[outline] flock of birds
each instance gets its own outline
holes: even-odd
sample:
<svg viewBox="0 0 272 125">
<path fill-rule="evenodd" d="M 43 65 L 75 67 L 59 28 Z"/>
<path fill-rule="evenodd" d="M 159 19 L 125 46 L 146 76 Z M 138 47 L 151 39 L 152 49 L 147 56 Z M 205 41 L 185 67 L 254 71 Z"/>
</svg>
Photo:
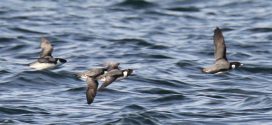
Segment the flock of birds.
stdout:
<svg viewBox="0 0 272 125">
<path fill-rule="evenodd" d="M 75 76 L 86 81 L 87 81 L 87 86 L 86 95 L 87 103 L 90 104 L 93 102 L 95 97 L 98 90 L 102 90 L 116 80 L 125 78 L 131 75 L 133 71 L 133 69 L 123 69 L 123 70 L 119 68 L 120 63 L 114 62 L 108 62 L 104 67 L 96 68 L 92 68 L 84 72 L 78 73 L 75 74 Z M 215 49 L 214 55 L 215 57 L 215 61 L 214 65 L 207 67 L 202 69 L 202 72 L 207 73 L 221 73 L 229 70 L 234 69 L 243 65 L 239 62 L 229 62 L 226 56 L 226 48 L 225 44 L 224 37 L 221 30 L 217 26 L 214 31 L 214 35 L 213 37 Z M 53 48 L 52 44 L 46 39 L 45 38 L 41 38 L 41 44 L 40 46 L 42 50 L 40 54 L 40 57 L 34 62 L 29 64 L 30 67 L 39 70 L 51 69 L 63 64 L 67 62 L 65 59 L 59 58 L 55 58 L 52 56 Z M 98 81 L 102 81 L 104 83 L 98 88 L 99 84 Z"/>
</svg>

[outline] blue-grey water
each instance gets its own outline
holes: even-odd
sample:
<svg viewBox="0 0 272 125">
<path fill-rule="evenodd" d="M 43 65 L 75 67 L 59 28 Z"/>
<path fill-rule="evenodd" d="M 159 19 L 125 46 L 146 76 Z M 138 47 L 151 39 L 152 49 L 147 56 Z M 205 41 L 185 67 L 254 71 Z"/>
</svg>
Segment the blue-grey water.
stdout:
<svg viewBox="0 0 272 125">
<path fill-rule="evenodd" d="M 272 10 L 272 2 L 267 0 L 177 0 L 49 0 L 0 0 L 0 124 L 21 124 L 58 125 L 71 124 L 126 125 L 272 125 L 272 120 Z M 73 73 L 83 71 L 92 67 L 96 67 L 107 61 L 115 61 L 120 62 L 122 68 L 131 68 L 135 69 L 134 75 L 122 80 L 113 83 L 104 90 L 98 93 L 92 105 L 87 105 L 85 95 L 86 83 L 73 77 Z M 245 65 L 238 69 L 220 75 L 204 74 L 199 70 L 204 66 L 212 65 L 214 61 L 213 50 L 213 31 L 216 26 L 222 27 L 227 47 L 227 56 L 230 61 L 241 61 Z M 26 66 L 38 57 L 41 49 L 39 48 L 41 36 L 48 38 L 54 46 L 53 56 L 65 58 L 68 62 L 59 68 L 48 71 L 36 71 Z"/>
</svg>

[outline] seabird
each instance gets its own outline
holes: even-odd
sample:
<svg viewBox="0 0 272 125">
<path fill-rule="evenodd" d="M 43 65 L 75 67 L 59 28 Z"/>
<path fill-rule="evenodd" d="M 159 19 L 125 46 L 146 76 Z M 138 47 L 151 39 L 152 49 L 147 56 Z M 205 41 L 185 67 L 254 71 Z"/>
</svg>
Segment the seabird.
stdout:
<svg viewBox="0 0 272 125">
<path fill-rule="evenodd" d="M 114 62 L 108 62 L 103 65 L 105 67 L 97 68 L 92 68 L 84 72 L 78 73 L 76 73 L 76 76 L 82 80 L 86 81 L 88 74 L 89 76 L 93 74 L 98 74 L 97 78 L 95 79 L 100 79 L 100 77 L 98 77 L 114 69 L 119 69 L 119 67 L 120 63 Z"/>
<path fill-rule="evenodd" d="M 217 73 L 230 70 L 230 69 L 234 69 L 243 65 L 239 62 L 228 62 L 226 55 L 226 48 L 224 38 L 221 30 L 217 27 L 216 28 L 214 31 L 214 37 L 213 35 L 214 42 L 214 46 L 215 50 L 214 54 L 215 58 L 215 64 L 213 65 L 202 69 L 203 72 L 208 73 Z"/>
<path fill-rule="evenodd" d="M 100 90 L 106 87 L 112 83 L 114 81 L 119 78 L 125 78 L 132 74 L 133 70 L 132 69 L 128 69 L 120 70 L 118 69 L 114 69 L 112 70 L 101 76 L 100 75 L 100 80 L 104 82 L 103 83 L 100 87 L 99 90 Z"/>
<path fill-rule="evenodd" d="M 52 56 L 53 48 L 52 44 L 45 38 L 41 38 L 41 46 L 40 44 L 41 49 L 42 49 L 40 54 L 40 58 L 36 59 L 38 60 L 28 65 L 31 66 L 29 67 L 39 70 L 48 69 L 55 68 L 55 67 L 63 64 L 67 62 L 65 59 L 59 58 L 55 58 Z"/>
</svg>

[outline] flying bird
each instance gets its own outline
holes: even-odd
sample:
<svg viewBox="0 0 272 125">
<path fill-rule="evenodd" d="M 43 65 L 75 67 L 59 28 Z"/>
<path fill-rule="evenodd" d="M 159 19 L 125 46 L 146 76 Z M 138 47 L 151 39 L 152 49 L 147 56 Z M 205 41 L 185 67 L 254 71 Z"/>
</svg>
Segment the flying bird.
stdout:
<svg viewBox="0 0 272 125">
<path fill-rule="evenodd" d="M 41 49 L 40 56 L 37 60 L 37 61 L 34 62 L 29 64 L 30 67 L 38 70 L 48 69 L 55 68 L 55 67 L 63 64 L 67 62 L 65 59 L 59 58 L 55 58 L 52 56 L 53 48 L 52 44 L 45 38 L 41 38 L 41 42 L 40 46 L 42 50 Z"/>
<path fill-rule="evenodd" d="M 120 70 L 118 69 L 114 69 L 112 70 L 101 76 L 100 75 L 100 80 L 104 82 L 103 83 L 100 87 L 99 90 L 100 90 L 106 87 L 116 80 L 120 78 L 125 78 L 132 74 L 133 70 L 132 69 L 128 69 Z"/>
<path fill-rule="evenodd" d="M 214 36 L 213 36 L 215 52 L 214 51 L 215 60 L 215 64 L 213 65 L 202 69 L 203 72 L 208 73 L 218 73 L 226 71 L 233 69 L 234 69 L 243 65 L 239 62 L 229 62 L 226 56 L 226 47 L 223 34 L 222 33 L 221 28 L 220 30 L 217 26 L 216 29 L 214 31 Z"/>
</svg>

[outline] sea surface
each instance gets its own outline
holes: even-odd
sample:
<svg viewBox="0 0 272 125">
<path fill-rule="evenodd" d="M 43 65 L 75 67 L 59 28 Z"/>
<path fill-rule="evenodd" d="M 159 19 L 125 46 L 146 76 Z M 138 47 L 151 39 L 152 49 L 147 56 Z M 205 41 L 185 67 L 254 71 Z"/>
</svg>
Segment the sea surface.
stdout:
<svg viewBox="0 0 272 125">
<path fill-rule="evenodd" d="M 41 125 L 126 125 L 272 125 L 272 1 L 268 0 L 76 0 L 0 0 L 0 124 L 7 125 L 30 125 L 34 124 Z M 85 95 L 86 87 L 86 82 L 76 78 L 73 74 L 98 66 L 110 61 L 120 62 L 123 69 L 128 68 L 134 69 L 133 75 L 125 79 L 114 82 L 104 90 L 98 92 L 94 101 L 91 105 L 87 104 Z M 214 64 L 213 30 L 217 27 L 222 28 L 226 43 L 228 61 L 241 61 L 245 66 L 222 74 L 203 74 L 200 68 Z M 47 37 L 54 46 L 53 56 L 67 59 L 67 63 L 54 70 L 36 71 L 26 66 L 37 59 L 41 50 L 39 46 L 41 37 Z"/>
</svg>

